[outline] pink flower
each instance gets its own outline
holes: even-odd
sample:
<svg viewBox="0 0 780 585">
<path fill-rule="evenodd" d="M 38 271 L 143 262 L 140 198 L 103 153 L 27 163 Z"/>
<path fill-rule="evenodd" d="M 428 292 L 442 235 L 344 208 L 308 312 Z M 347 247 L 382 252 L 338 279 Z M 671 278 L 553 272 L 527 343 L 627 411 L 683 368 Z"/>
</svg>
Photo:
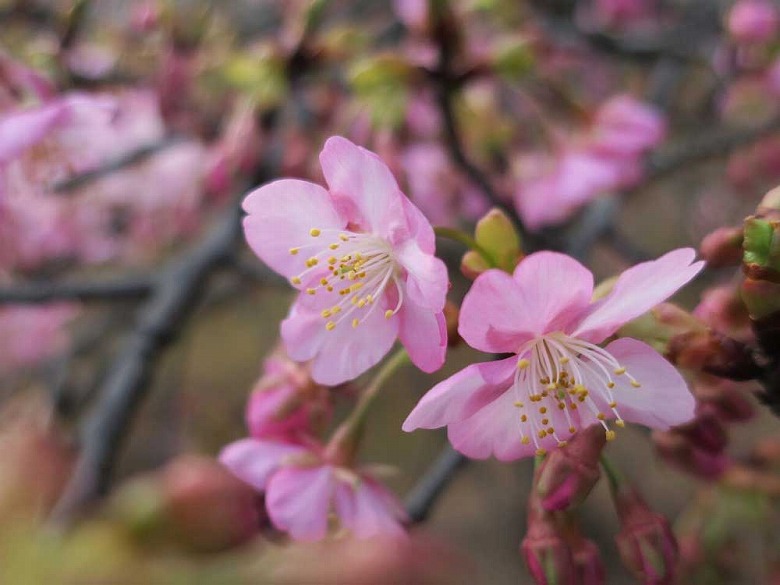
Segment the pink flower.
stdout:
<svg viewBox="0 0 780 585">
<path fill-rule="evenodd" d="M 659 144 L 665 138 L 666 126 L 664 117 L 656 108 L 623 94 L 612 97 L 599 108 L 594 121 L 589 142 L 590 147 L 603 154 L 628 157 L 640 155 Z"/>
<path fill-rule="evenodd" d="M 405 421 L 403 430 L 447 426 L 449 439 L 455 448 L 469 457 L 513 460 L 563 445 L 575 432 L 593 424 L 602 424 L 609 440 L 614 437 L 605 420 L 614 418 L 619 428 L 626 420 L 662 430 L 688 421 L 694 416 L 695 402 L 679 372 L 649 346 L 634 339 L 622 338 L 602 348 L 598 346 L 623 324 L 643 314 L 678 290 L 698 273 L 704 263 L 692 263 L 695 253 L 692 249 L 679 249 L 651 262 L 642 263 L 621 274 L 609 295 L 593 303 L 593 274 L 570 257 L 552 252 L 539 252 L 526 257 L 511 275 L 493 269 L 480 275 L 463 301 L 458 332 L 469 345 L 485 352 L 517 354 L 499 361 L 473 364 L 429 390 Z"/>
<path fill-rule="evenodd" d="M 0 331 L 3 331 L 3 341 L 0 345 L 0 372 L 20 367 L 31 367 L 45 359 L 52 357 L 66 348 L 70 341 L 64 327 L 77 316 L 78 310 L 77 306 L 69 303 L 60 303 L 44 306 L 10 306 L 0 309 Z"/>
<path fill-rule="evenodd" d="M 278 180 L 254 191 L 244 200 L 246 238 L 255 253 L 274 270 L 289 278 L 292 284 L 302 291 L 282 325 L 282 337 L 291 358 L 299 361 L 312 360 L 312 378 L 323 384 L 333 385 L 355 378 L 380 361 L 399 337 L 414 363 L 428 373 L 441 367 L 446 349 L 446 329 L 443 310 L 448 283 L 446 267 L 434 254 L 434 232 L 420 211 L 403 195 L 389 170 L 377 156 L 339 136 L 328 139 L 319 159 L 330 190 L 312 183 L 291 179 Z"/>
<path fill-rule="evenodd" d="M 341 527 L 360 539 L 380 535 L 404 535 L 401 523 L 405 517 L 405 512 L 395 496 L 364 470 L 348 468 L 330 460 L 324 450 L 317 445 L 307 445 L 277 440 L 262 440 L 247 438 L 230 444 L 221 453 L 220 460 L 238 477 L 265 495 L 265 502 L 270 519 L 276 528 L 289 533 L 293 539 L 305 541 L 320 540 L 328 534 L 329 513 L 335 512 Z"/>
<path fill-rule="evenodd" d="M 307 368 L 291 360 L 281 351 L 277 351 L 265 360 L 263 376 L 257 382 L 247 405 L 246 420 L 251 436 L 256 438 L 279 437 L 293 437 L 302 432 L 311 431 L 313 427 L 327 421 L 331 412 L 331 406 L 328 399 L 328 390 L 312 381 Z"/>
<path fill-rule="evenodd" d="M 778 14 L 772 3 L 765 0 L 739 0 L 732 8 L 728 16 L 727 27 L 730 34 L 735 41 L 745 43 L 758 43 L 771 40 L 777 31 L 778 25 Z"/>
</svg>

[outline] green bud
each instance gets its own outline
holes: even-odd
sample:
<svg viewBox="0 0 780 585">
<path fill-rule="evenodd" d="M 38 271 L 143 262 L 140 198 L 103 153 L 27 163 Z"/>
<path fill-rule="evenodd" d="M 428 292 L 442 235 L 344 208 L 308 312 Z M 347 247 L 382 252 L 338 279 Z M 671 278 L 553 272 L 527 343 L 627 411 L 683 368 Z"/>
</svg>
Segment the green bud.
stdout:
<svg viewBox="0 0 780 585">
<path fill-rule="evenodd" d="M 413 75 L 414 71 L 410 64 L 397 56 L 390 54 L 383 54 L 360 60 L 351 67 L 348 73 L 350 84 L 359 99 L 371 109 L 375 124 L 382 126 L 395 126 L 401 123 L 405 114 L 407 97 L 407 85 Z"/>
<path fill-rule="evenodd" d="M 518 81 L 525 77 L 532 69 L 534 65 L 534 56 L 532 52 L 530 44 L 525 38 L 516 36 L 509 38 L 501 39 L 498 43 L 494 50 L 492 60 L 492 65 L 495 72 L 510 81 Z"/>
<path fill-rule="evenodd" d="M 250 53 L 244 53 L 235 55 L 226 62 L 222 73 L 227 83 L 249 95 L 260 108 L 275 106 L 282 101 L 287 91 L 287 83 L 284 59 L 273 46 L 265 45 Z"/>
<path fill-rule="evenodd" d="M 520 237 L 511 221 L 504 212 L 494 207 L 484 216 L 478 222 L 475 229 L 475 240 L 489 257 L 492 264 L 496 267 L 511 273 L 522 257 Z"/>
<path fill-rule="evenodd" d="M 763 279 L 767 271 L 780 273 L 780 236 L 778 232 L 779 222 L 751 216 L 746 219 L 744 224 L 743 261 L 747 275 Z"/>
</svg>

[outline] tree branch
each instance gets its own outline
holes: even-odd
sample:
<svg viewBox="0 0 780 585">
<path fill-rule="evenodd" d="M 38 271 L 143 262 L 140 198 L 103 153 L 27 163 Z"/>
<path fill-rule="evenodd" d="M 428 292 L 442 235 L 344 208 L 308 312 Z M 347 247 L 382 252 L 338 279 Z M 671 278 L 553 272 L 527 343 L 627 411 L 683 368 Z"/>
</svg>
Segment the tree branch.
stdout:
<svg viewBox="0 0 780 585">
<path fill-rule="evenodd" d="M 11 287 L 0 288 L 0 303 L 36 304 L 67 300 L 91 301 L 121 300 L 142 298 L 150 293 L 154 285 L 152 278 L 148 277 L 138 276 L 102 282 L 54 282 L 26 283 Z"/>
<path fill-rule="evenodd" d="M 405 507 L 411 524 L 416 524 L 425 521 L 438 498 L 450 483 L 459 469 L 463 467 L 467 461 L 466 457 L 457 452 L 447 444 L 437 458 L 408 494 L 406 498 Z"/>
</svg>

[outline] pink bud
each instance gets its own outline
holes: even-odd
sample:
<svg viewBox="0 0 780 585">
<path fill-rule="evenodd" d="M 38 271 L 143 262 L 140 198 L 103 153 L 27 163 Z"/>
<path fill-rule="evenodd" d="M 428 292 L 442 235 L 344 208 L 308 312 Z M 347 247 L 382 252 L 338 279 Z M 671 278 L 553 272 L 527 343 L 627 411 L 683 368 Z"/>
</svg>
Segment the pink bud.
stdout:
<svg viewBox="0 0 780 585">
<path fill-rule="evenodd" d="M 673 583 L 678 557 L 678 545 L 668 521 L 662 516 L 649 509 L 639 494 L 633 488 L 623 485 L 614 494 L 615 504 L 622 527 L 616 538 L 619 553 L 624 564 L 646 585 L 661 585 Z"/>
<path fill-rule="evenodd" d="M 778 23 L 778 16 L 777 12 L 771 3 L 764 0 L 739 0 L 732 8 L 728 16 L 727 27 L 730 34 L 735 41 L 745 43 L 759 43 L 771 40 L 777 31 Z"/>
<path fill-rule="evenodd" d="M 697 447 L 685 436 L 675 431 L 669 431 L 665 432 L 655 431 L 652 436 L 657 452 L 668 464 L 684 472 L 691 473 L 705 479 L 714 479 L 719 477 L 731 466 L 731 461 L 725 453 L 708 451 Z"/>
<path fill-rule="evenodd" d="M 568 445 L 554 451 L 546 457 L 540 468 L 536 485 L 536 491 L 542 499 L 542 507 L 547 511 L 563 510 L 580 504 L 588 495 L 600 477 L 599 458 L 606 441 L 605 433 L 600 425 L 594 425 L 575 434 Z"/>
<path fill-rule="evenodd" d="M 217 461 L 205 457 L 191 456 L 182 456 L 172 462 L 163 470 L 161 479 L 164 502 L 164 513 L 177 540 L 189 548 L 200 551 L 217 551 L 242 543 L 250 538 L 257 532 L 259 525 L 259 515 L 255 492 L 252 488 L 235 477 Z"/>
<path fill-rule="evenodd" d="M 704 260 L 706 260 L 709 266 L 713 268 L 732 266 L 738 266 L 742 260 L 742 249 L 743 231 L 741 227 L 721 227 L 706 236 L 702 241 L 700 248 L 700 252 Z"/>
</svg>

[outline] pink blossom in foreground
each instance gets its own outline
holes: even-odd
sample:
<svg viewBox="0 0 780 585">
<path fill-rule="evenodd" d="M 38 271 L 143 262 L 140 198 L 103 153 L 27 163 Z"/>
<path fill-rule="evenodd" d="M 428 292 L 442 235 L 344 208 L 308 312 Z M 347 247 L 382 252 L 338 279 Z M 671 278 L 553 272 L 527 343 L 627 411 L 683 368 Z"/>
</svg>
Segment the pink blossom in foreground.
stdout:
<svg viewBox="0 0 780 585">
<path fill-rule="evenodd" d="M 320 159 L 329 191 L 313 183 L 292 179 L 277 180 L 254 191 L 244 200 L 246 239 L 254 251 L 269 266 L 286 277 L 301 293 L 282 325 L 282 335 L 289 357 L 301 361 L 312 360 L 312 378 L 323 384 L 333 385 L 355 378 L 380 361 L 398 337 L 415 364 L 428 373 L 441 367 L 446 349 L 446 329 L 443 310 L 448 283 L 446 267 L 434 254 L 434 232 L 422 213 L 403 195 L 389 170 L 377 156 L 339 136 L 327 140 Z"/>
<path fill-rule="evenodd" d="M 469 457 L 512 460 L 560 447 L 579 429 L 601 423 L 609 440 L 615 436 L 606 421 L 613 418 L 619 428 L 628 420 L 661 430 L 689 421 L 694 415 L 695 402 L 679 372 L 649 346 L 634 339 L 622 338 L 603 347 L 598 346 L 622 325 L 644 313 L 677 291 L 701 270 L 703 262 L 693 262 L 696 253 L 691 249 L 678 249 L 654 261 L 639 264 L 621 274 L 609 295 L 592 303 L 593 279 L 591 272 L 569 256 L 551 252 L 539 252 L 526 257 L 511 275 L 493 269 L 478 276 L 461 307 L 459 333 L 469 345 L 484 352 L 517 354 L 503 360 L 473 364 L 431 389 L 402 424 L 405 431 L 446 426 L 452 446 Z"/>
<path fill-rule="evenodd" d="M 366 471 L 342 466 L 319 445 L 297 443 L 280 440 L 247 438 L 233 443 L 224 448 L 219 458 L 235 475 L 265 495 L 265 502 L 269 517 L 276 528 L 289 534 L 294 540 L 309 541 L 322 539 L 328 534 L 329 518 L 332 511 L 338 517 L 340 528 L 359 538 L 367 538 L 378 535 L 404 535 L 401 523 L 405 517 L 403 508 L 395 496 Z"/>
<path fill-rule="evenodd" d="M 733 5 L 728 15 L 727 24 L 728 32 L 735 41 L 745 43 L 758 43 L 772 40 L 777 31 L 779 22 L 778 17 L 778 12 L 771 2 L 764 0 L 740 0 Z"/>
<path fill-rule="evenodd" d="M 666 128 L 664 118 L 657 110 L 627 95 L 618 95 L 605 102 L 596 113 L 591 125 L 573 138 L 567 135 L 559 151 L 550 155 L 529 154 L 520 158 L 517 164 L 519 181 L 515 195 L 515 206 L 527 227 L 532 230 L 563 222 L 581 207 L 598 196 L 631 186 L 642 177 L 641 156 L 664 139 Z"/>
</svg>

